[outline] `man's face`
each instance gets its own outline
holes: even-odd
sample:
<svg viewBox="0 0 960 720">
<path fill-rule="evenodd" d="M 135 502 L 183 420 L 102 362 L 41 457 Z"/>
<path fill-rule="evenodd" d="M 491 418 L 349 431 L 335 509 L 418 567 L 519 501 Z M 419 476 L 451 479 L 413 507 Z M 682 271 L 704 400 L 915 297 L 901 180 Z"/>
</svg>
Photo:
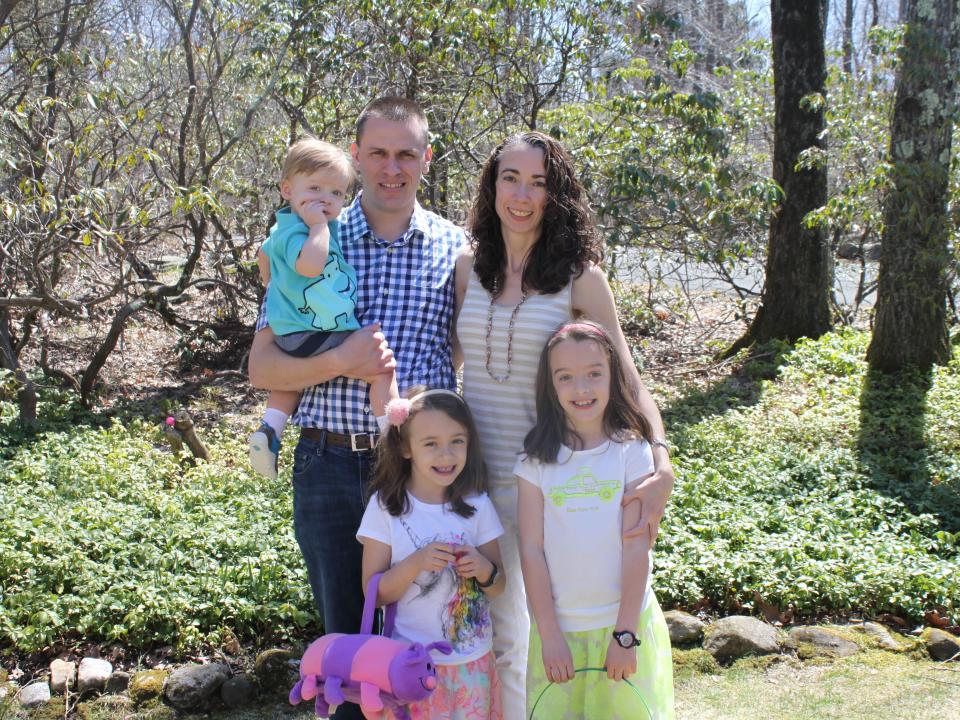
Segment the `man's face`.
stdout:
<svg viewBox="0 0 960 720">
<path fill-rule="evenodd" d="M 377 117 L 369 117 L 364 125 L 359 141 L 351 146 L 351 152 L 360 175 L 363 191 L 363 203 L 366 210 L 381 214 L 408 213 L 412 211 L 421 177 L 428 168 L 433 150 L 424 143 L 422 130 L 416 122 L 397 122 Z"/>
</svg>

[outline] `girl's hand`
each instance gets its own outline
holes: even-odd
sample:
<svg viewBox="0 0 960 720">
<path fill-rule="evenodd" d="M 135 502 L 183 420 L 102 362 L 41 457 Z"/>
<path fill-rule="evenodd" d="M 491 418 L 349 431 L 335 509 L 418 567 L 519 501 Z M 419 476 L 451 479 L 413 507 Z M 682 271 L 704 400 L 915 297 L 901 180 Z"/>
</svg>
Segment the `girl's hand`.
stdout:
<svg viewBox="0 0 960 720">
<path fill-rule="evenodd" d="M 419 571 L 434 572 L 441 571 L 455 561 L 455 555 L 451 550 L 451 546 L 447 543 L 439 542 L 435 542 L 424 546 L 413 554 L 415 564 Z"/>
<path fill-rule="evenodd" d="M 636 648 L 624 648 L 613 638 L 611 638 L 608 645 L 605 663 L 605 667 L 609 679 L 617 681 L 625 679 L 637 672 L 637 657 Z"/>
<path fill-rule="evenodd" d="M 464 545 L 452 546 L 452 551 L 456 557 L 455 568 L 458 575 L 463 578 L 474 578 L 481 582 L 487 581 L 493 571 L 493 563 L 481 554 L 476 547 Z"/>
<path fill-rule="evenodd" d="M 622 502 L 624 506 L 631 502 L 639 502 L 641 506 L 640 522 L 632 528 L 624 528 L 623 537 L 628 538 L 637 537 L 648 532 L 651 548 L 655 542 L 659 532 L 659 526 L 674 485 L 675 478 L 671 467 L 667 466 L 628 484 L 625 490 Z"/>
<path fill-rule="evenodd" d="M 572 657 L 565 639 L 561 633 L 551 636 L 541 636 L 542 648 L 542 657 L 547 678 L 555 683 L 563 683 L 573 679 L 574 675 L 574 670 Z"/>
</svg>

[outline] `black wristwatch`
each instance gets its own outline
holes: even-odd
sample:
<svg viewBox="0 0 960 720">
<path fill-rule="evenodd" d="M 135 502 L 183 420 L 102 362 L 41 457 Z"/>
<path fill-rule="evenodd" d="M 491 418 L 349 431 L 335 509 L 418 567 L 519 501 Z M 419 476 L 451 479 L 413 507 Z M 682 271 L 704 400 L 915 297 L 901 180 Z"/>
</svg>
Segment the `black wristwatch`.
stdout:
<svg viewBox="0 0 960 720">
<path fill-rule="evenodd" d="M 478 587 L 485 589 L 491 587 L 496 581 L 498 577 L 499 573 L 498 567 L 495 563 L 491 563 L 493 568 L 489 578 L 486 582 L 481 582 L 477 580 Z"/>
<path fill-rule="evenodd" d="M 612 632 L 614 638 L 621 647 L 628 649 L 642 645 L 641 642 L 634 633 L 628 630 L 616 631 L 616 630 Z"/>
</svg>

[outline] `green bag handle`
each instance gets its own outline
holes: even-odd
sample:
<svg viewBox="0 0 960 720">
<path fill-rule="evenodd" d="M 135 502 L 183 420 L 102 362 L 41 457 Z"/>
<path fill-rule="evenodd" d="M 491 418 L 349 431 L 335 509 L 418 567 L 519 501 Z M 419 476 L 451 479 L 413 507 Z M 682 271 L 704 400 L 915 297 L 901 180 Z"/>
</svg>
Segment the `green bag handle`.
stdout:
<svg viewBox="0 0 960 720">
<path fill-rule="evenodd" d="M 643 705 L 647 714 L 647 718 L 652 719 L 653 716 L 640 691 L 629 679 L 624 678 L 623 681 L 632 688 Z M 543 696 L 556 682 L 550 682 L 541 692 L 537 698 L 530 712 L 528 720 L 534 720 L 534 714 Z M 589 671 L 596 671 L 606 673 L 606 669 L 601 667 L 587 667 L 585 668 L 574 669 L 574 674 Z"/>
</svg>

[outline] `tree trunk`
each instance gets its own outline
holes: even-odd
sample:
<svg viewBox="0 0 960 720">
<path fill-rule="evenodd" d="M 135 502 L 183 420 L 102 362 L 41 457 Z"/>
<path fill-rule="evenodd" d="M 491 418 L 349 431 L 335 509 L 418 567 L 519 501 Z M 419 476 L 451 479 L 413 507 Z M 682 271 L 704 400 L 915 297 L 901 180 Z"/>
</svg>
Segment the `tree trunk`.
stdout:
<svg viewBox="0 0 960 720">
<path fill-rule="evenodd" d="M 852 57 L 853 55 L 853 36 L 854 14 L 854 4 L 853 0 L 846 0 L 845 5 L 845 9 L 843 33 L 843 69 L 847 74 L 852 73 L 853 69 Z"/>
<path fill-rule="evenodd" d="M 935 364 L 949 361 L 950 351 L 946 321 L 947 272 L 951 258 L 949 244 L 950 230 L 947 203 L 953 113 L 956 109 L 955 83 L 960 25 L 960 0 L 908 0 L 906 26 L 898 69 L 890 143 L 891 185 L 883 204 L 884 229 L 881 241 L 877 302 L 873 337 L 866 357 L 873 371 L 895 372 L 912 366 L 925 373 Z"/>
<path fill-rule="evenodd" d="M 17 392 L 17 397 L 20 414 L 20 424 L 25 427 L 31 427 L 35 425 L 37 420 L 37 398 L 34 385 L 26 375 L 19 364 L 17 355 L 13 348 L 9 331 L 9 316 L 6 310 L 0 309 L 0 366 L 12 372 L 20 387 Z"/>
<path fill-rule="evenodd" d="M 833 266 L 827 237 L 823 228 L 807 228 L 802 221 L 807 213 L 825 204 L 827 199 L 827 170 L 823 160 L 811 169 L 796 169 L 800 153 L 811 148 L 823 149 L 824 112 L 822 103 L 807 104 L 804 99 L 813 94 L 825 95 L 826 69 L 824 42 L 827 0 L 771 0 L 771 13 L 775 102 L 773 176 L 783 192 L 783 200 L 771 219 L 765 284 L 760 307 L 748 331 L 728 352 L 776 338 L 793 342 L 802 337 L 817 337 L 829 330 Z"/>
</svg>

